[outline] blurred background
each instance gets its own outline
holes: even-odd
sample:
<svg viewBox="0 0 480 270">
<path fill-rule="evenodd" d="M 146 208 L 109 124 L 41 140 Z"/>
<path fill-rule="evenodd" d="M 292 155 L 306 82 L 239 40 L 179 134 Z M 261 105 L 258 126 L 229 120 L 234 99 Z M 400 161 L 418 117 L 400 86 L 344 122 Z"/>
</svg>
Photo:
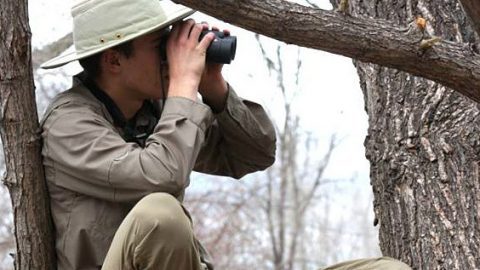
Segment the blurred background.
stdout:
<svg viewBox="0 0 480 270">
<path fill-rule="evenodd" d="M 197 235 L 212 254 L 217 269 L 252 269 L 299 270 L 314 269 L 345 260 L 365 257 L 380 256 L 377 230 L 373 225 L 372 194 L 369 178 L 369 165 L 364 155 L 363 141 L 367 131 L 367 117 L 357 75 L 351 59 L 283 43 L 242 29 L 197 12 L 191 17 L 198 21 L 205 21 L 222 29 L 229 29 L 238 39 L 237 55 L 232 64 L 224 66 L 224 75 L 239 95 L 261 104 L 266 108 L 275 124 L 277 135 L 277 160 L 270 169 L 236 180 L 193 173 L 191 185 L 187 191 L 185 204 L 192 214 Z M 29 2 L 29 8 L 38 114 L 40 118 L 52 98 L 71 86 L 71 77 L 82 70 L 76 62 L 61 68 L 47 71 L 38 69 L 38 64 L 45 60 L 45 55 L 72 50 L 68 36 L 72 27 L 70 10 L 73 0 L 34 0 Z M 13 269 L 11 254 L 14 250 L 14 239 L 12 231 L 12 213 L 9 194 L 3 186 L 0 195 L 0 269 Z M 328 10 L 332 8 L 328 0 L 300 1 L 295 2 Z M 1 170 L 4 171 L 3 155 L 0 155 Z"/>
</svg>

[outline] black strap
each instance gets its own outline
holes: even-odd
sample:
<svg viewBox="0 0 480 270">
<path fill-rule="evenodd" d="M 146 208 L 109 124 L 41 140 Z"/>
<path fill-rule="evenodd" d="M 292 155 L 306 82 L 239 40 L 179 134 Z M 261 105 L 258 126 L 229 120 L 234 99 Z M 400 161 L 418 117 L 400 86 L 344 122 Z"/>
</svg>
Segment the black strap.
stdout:
<svg viewBox="0 0 480 270">
<path fill-rule="evenodd" d="M 94 81 L 87 77 L 82 79 L 83 83 L 98 100 L 104 104 L 112 118 L 115 126 L 120 128 L 123 134 L 121 134 L 123 138 L 126 142 L 135 142 L 143 147 L 147 138 L 151 135 L 159 119 L 160 114 L 158 106 L 154 105 L 153 101 L 145 100 L 142 106 L 131 119 L 127 120 L 119 108 L 110 96 L 101 89 Z M 139 118 L 147 119 L 147 123 L 140 125 L 137 122 Z"/>
</svg>

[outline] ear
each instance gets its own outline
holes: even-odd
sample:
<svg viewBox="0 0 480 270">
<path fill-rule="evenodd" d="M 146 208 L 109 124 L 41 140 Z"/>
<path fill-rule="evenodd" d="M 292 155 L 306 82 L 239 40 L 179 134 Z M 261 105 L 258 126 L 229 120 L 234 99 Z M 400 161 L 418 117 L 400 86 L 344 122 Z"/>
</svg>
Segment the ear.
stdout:
<svg viewBox="0 0 480 270">
<path fill-rule="evenodd" d="M 118 51 L 111 49 L 106 49 L 108 50 L 104 51 L 101 57 L 101 63 L 103 67 L 102 69 L 109 73 L 120 73 L 121 71 L 121 59 L 119 59 L 123 56 Z"/>
</svg>

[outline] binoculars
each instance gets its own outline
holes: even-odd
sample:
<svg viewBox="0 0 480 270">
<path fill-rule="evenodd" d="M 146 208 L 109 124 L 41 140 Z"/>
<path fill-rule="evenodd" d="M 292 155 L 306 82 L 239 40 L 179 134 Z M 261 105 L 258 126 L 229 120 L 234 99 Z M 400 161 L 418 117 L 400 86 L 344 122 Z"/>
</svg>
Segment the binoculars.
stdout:
<svg viewBox="0 0 480 270">
<path fill-rule="evenodd" d="M 234 36 L 228 36 L 220 31 L 206 30 L 201 32 L 199 39 L 200 40 L 208 33 L 215 33 L 215 38 L 207 49 L 206 56 L 206 61 L 208 62 L 224 64 L 230 64 L 232 60 L 234 60 L 236 52 L 236 46 L 237 38 Z M 164 38 L 162 44 L 160 45 L 161 55 L 162 59 L 167 60 L 166 53 L 166 42 L 168 37 Z"/>
</svg>

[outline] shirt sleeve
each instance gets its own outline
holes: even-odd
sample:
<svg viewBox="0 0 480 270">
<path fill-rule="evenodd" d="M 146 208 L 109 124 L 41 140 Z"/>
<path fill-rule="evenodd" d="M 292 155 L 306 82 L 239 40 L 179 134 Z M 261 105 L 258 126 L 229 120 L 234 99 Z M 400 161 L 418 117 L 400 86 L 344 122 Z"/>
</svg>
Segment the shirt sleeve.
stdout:
<svg viewBox="0 0 480 270">
<path fill-rule="evenodd" d="M 230 85 L 225 108 L 221 113 L 215 115 L 215 120 L 208 130 L 206 140 L 201 150 L 194 168 L 197 171 L 205 173 L 234 177 L 238 179 L 249 173 L 265 169 L 272 165 L 275 160 L 276 142 L 276 137 L 275 130 L 271 121 L 262 106 L 256 103 L 239 98 Z"/>
<path fill-rule="evenodd" d="M 135 143 L 126 143 L 106 119 L 83 107 L 78 106 L 73 109 L 56 109 L 45 123 L 42 135 L 44 140 L 44 164 L 51 162 L 55 172 L 52 180 L 57 185 L 73 191 L 106 200 L 128 202 L 135 201 L 152 192 L 166 192 L 178 197 L 189 183 L 189 175 L 193 168 L 202 144 L 204 143 L 206 131 L 213 121 L 213 114 L 208 106 L 184 98 L 176 97 L 167 99 L 161 118 L 154 130 L 153 134 L 147 139 L 145 148 L 141 148 Z"/>
</svg>

